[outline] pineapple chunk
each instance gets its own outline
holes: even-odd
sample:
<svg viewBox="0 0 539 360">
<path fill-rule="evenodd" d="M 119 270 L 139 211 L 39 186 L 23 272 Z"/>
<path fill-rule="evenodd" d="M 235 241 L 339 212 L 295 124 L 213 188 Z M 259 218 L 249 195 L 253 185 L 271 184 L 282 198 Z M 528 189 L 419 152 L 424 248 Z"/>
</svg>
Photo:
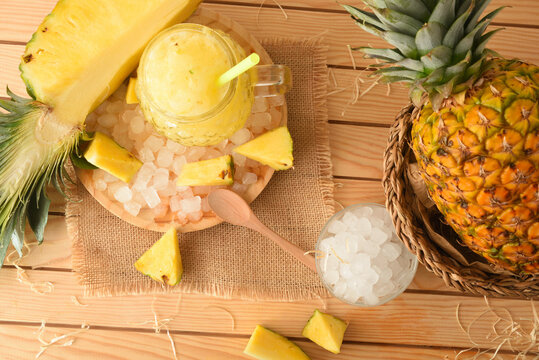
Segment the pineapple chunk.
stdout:
<svg viewBox="0 0 539 360">
<path fill-rule="evenodd" d="M 84 156 L 88 162 L 98 167 L 116 177 L 127 183 L 129 182 L 142 165 L 142 162 L 137 159 L 128 151 L 115 142 L 114 140 L 102 133 L 96 132 L 94 137 L 84 154 Z"/>
<path fill-rule="evenodd" d="M 269 166 L 276 170 L 285 170 L 291 168 L 293 165 L 293 157 L 292 153 L 293 149 L 293 144 L 291 136 L 287 128 L 285 127 L 279 127 L 264 134 L 238 147 L 234 151 L 237 153 Z"/>
<path fill-rule="evenodd" d="M 182 169 L 182 171 L 178 178 L 177 183 L 178 186 L 204 186 L 225 185 L 229 185 L 233 184 L 234 170 L 233 158 L 229 155 L 218 157 L 218 158 L 185 164 Z"/>
<path fill-rule="evenodd" d="M 325 349 L 335 354 L 339 354 L 347 324 L 342 320 L 329 314 L 323 313 L 316 309 L 314 313 L 307 323 L 303 330 L 303 336 L 309 339 Z"/>
<path fill-rule="evenodd" d="M 257 359 L 262 360 L 310 360 L 310 357 L 303 352 L 297 345 L 283 336 L 261 326 L 257 325 L 244 351 L 244 353 Z"/>
<path fill-rule="evenodd" d="M 138 259 L 134 265 L 137 270 L 157 281 L 162 283 L 164 282 L 172 286 L 176 285 L 180 282 L 183 272 L 183 270 L 176 228 L 173 227 L 166 232 L 160 240 L 159 240 Z"/>
<path fill-rule="evenodd" d="M 135 91 L 137 80 L 137 78 L 131 77 L 128 84 L 126 95 L 126 103 L 129 104 L 138 104 L 139 102 Z"/>
</svg>

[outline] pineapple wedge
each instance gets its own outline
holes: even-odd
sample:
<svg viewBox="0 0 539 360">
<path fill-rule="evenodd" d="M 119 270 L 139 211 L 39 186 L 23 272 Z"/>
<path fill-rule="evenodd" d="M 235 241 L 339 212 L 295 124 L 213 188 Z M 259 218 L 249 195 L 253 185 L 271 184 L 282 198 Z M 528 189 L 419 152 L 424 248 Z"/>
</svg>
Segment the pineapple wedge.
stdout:
<svg viewBox="0 0 539 360">
<path fill-rule="evenodd" d="M 166 232 L 160 240 L 159 240 L 138 259 L 134 265 L 137 270 L 157 281 L 162 283 L 164 282 L 172 286 L 177 285 L 181 280 L 183 272 L 179 243 L 176 229 L 173 227 Z"/>
<path fill-rule="evenodd" d="M 126 103 L 129 104 L 138 104 L 139 102 L 137 97 L 136 94 L 135 87 L 136 89 L 137 78 L 131 77 L 128 84 L 126 95 Z"/>
<path fill-rule="evenodd" d="M 303 336 L 309 339 L 325 349 L 335 354 L 339 354 L 347 324 L 342 320 L 327 313 L 323 313 L 316 309 L 314 313 L 307 323 L 303 330 Z"/>
<path fill-rule="evenodd" d="M 285 337 L 260 325 L 257 325 L 244 351 L 244 353 L 257 359 L 262 360 L 310 360 L 310 357 L 301 350 L 296 344 Z"/>
<path fill-rule="evenodd" d="M 228 185 L 232 185 L 234 176 L 234 166 L 232 157 L 230 155 L 226 155 L 213 159 L 190 163 L 184 165 L 177 181 L 177 186 L 205 186 Z"/>
<path fill-rule="evenodd" d="M 90 143 L 84 154 L 84 156 L 88 162 L 109 173 L 127 183 L 129 183 L 133 177 L 142 165 L 142 162 L 136 158 L 128 151 L 115 142 L 113 139 L 100 132 L 96 132 L 94 137 Z"/>
<path fill-rule="evenodd" d="M 264 134 L 244 144 L 237 147 L 234 151 L 249 158 L 271 167 L 276 170 L 285 170 L 291 168 L 293 165 L 293 142 L 290 133 L 286 127 L 279 127 Z"/>
</svg>

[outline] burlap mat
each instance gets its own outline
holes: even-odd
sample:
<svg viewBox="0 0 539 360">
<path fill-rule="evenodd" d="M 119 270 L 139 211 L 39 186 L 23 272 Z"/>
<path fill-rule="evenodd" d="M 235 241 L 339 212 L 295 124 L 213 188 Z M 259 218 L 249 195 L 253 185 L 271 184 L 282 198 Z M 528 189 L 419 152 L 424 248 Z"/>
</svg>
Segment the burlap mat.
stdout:
<svg viewBox="0 0 539 360">
<path fill-rule="evenodd" d="M 74 201 L 67 204 L 66 213 L 69 234 L 73 240 L 73 267 L 87 296 L 98 296 L 148 293 L 174 291 L 200 293 L 229 298 L 289 301 L 328 296 L 316 275 L 267 239 L 250 230 L 225 224 L 202 231 L 179 235 L 184 272 L 181 284 L 173 288 L 161 285 L 136 271 L 133 264 L 141 254 L 160 238 L 161 234 L 140 229 L 124 222 L 107 211 L 85 191 L 81 184 L 68 189 Z M 291 170 L 276 173 L 265 190 L 253 204 L 254 211 L 262 222 L 305 250 L 313 249 L 318 235 L 325 222 L 333 213 L 333 187 L 325 101 L 327 89 L 326 48 L 317 41 L 272 40 L 262 42 L 275 63 L 288 65 L 292 69 L 294 84 L 292 91 L 287 95 L 288 111 L 288 126 L 294 140 L 295 167 Z"/>
</svg>

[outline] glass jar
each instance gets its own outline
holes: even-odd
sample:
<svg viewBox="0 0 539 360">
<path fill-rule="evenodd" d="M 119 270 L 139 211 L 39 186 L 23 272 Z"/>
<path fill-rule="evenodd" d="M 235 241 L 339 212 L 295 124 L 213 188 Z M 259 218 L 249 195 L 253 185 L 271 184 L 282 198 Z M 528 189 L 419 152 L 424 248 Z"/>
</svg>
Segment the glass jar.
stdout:
<svg viewBox="0 0 539 360">
<path fill-rule="evenodd" d="M 148 121 L 163 135 L 186 146 L 203 146 L 214 145 L 229 137 L 244 126 L 250 114 L 254 98 L 254 86 L 266 87 L 265 96 L 272 96 L 287 91 L 291 82 L 290 72 L 287 67 L 279 65 L 268 65 L 258 66 L 243 74 L 221 87 L 217 86 L 217 78 L 246 57 L 244 49 L 227 34 L 199 24 L 178 24 L 158 34 L 149 44 L 143 54 L 139 65 L 136 92 L 142 109 Z"/>
</svg>

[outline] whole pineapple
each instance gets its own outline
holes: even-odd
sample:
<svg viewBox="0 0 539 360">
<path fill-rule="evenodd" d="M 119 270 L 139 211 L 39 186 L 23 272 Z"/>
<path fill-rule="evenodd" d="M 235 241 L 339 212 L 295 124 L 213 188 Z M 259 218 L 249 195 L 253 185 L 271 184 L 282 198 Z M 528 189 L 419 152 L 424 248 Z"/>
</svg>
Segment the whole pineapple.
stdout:
<svg viewBox="0 0 539 360">
<path fill-rule="evenodd" d="M 390 49 L 358 48 L 368 56 L 382 60 L 385 65 L 377 71 L 387 82 L 405 82 L 410 84 L 410 96 L 417 109 L 412 130 L 412 146 L 430 195 L 441 212 L 466 245 L 492 263 L 517 273 L 539 273 L 539 67 L 516 60 L 491 58 L 486 43 L 497 30 L 485 33 L 486 28 L 501 8 L 479 18 L 491 0 L 362 0 L 373 13 L 349 6 L 344 6 L 361 28 L 384 39 L 396 48 Z"/>
</svg>

